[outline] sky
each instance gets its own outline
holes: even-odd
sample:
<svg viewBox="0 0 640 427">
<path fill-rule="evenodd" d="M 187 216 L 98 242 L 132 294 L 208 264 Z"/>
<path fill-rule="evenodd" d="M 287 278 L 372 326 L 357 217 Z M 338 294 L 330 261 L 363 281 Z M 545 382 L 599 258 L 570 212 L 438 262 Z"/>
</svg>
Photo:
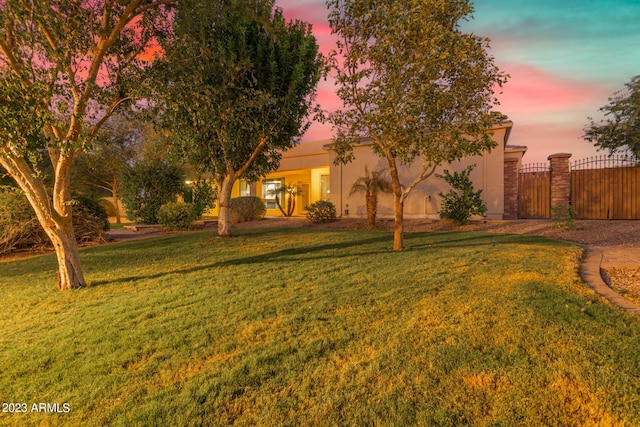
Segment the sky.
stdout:
<svg viewBox="0 0 640 427">
<path fill-rule="evenodd" d="M 498 98 L 501 104 L 498 109 L 514 123 L 508 144 L 528 146 L 523 163 L 545 162 L 549 155 L 557 153 L 572 153 L 571 161 L 591 156 L 606 154 L 581 138 L 590 116 L 598 121 L 603 117 L 599 109 L 607 104 L 610 97 L 640 72 L 640 0 L 614 0 L 608 1 L 578 0 L 479 0 L 474 3 L 475 11 L 471 20 L 462 23 L 463 31 L 490 38 L 491 54 L 500 69 L 511 76 Z M 324 0 L 276 0 L 276 5 L 282 8 L 287 19 L 299 19 L 311 23 L 322 52 L 326 54 L 336 46 L 327 21 L 327 11 Z M 340 108 L 342 103 L 336 95 L 333 81 L 327 80 L 319 83 L 317 100 L 325 110 Z M 332 135 L 331 126 L 314 123 L 302 141 L 329 139 Z"/>
</svg>

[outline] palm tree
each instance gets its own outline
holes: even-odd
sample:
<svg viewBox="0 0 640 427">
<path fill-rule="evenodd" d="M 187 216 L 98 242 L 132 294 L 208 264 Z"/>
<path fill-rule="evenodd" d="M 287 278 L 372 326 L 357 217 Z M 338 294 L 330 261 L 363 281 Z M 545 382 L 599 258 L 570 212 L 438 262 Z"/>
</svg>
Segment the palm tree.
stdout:
<svg viewBox="0 0 640 427">
<path fill-rule="evenodd" d="M 268 192 L 268 194 L 275 196 L 275 200 L 278 207 L 282 214 L 287 217 L 291 217 L 295 210 L 296 201 L 295 198 L 302 194 L 302 189 L 294 185 L 287 185 L 285 186 L 281 186 L 275 189 Z M 282 194 L 283 200 L 286 199 L 287 208 L 285 212 L 285 210 L 282 205 L 279 198 L 279 194 Z"/>
<path fill-rule="evenodd" d="M 391 183 L 384 175 L 385 171 L 381 170 L 377 170 L 370 173 L 366 165 L 365 166 L 365 176 L 358 178 L 351 188 L 350 195 L 357 193 L 364 193 L 366 198 L 366 204 L 368 224 L 369 228 L 374 226 L 377 212 L 377 196 L 378 192 L 388 193 L 392 193 Z"/>
</svg>

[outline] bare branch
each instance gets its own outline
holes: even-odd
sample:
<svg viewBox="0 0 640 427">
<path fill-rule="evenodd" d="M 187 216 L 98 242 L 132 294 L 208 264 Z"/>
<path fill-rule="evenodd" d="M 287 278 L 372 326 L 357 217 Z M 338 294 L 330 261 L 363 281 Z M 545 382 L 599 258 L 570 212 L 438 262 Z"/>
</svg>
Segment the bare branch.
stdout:
<svg viewBox="0 0 640 427">
<path fill-rule="evenodd" d="M 91 141 L 99 131 L 104 124 L 120 105 L 132 99 L 131 97 L 126 97 L 117 100 L 113 103 L 109 109 L 103 116 L 92 128 L 85 142 L 85 144 Z"/>
<path fill-rule="evenodd" d="M 406 200 L 410 193 L 418 184 L 427 179 L 434 174 L 437 167 L 437 165 L 429 163 L 430 162 L 425 162 L 423 166 L 422 170 L 419 176 L 415 178 L 413 182 L 403 190 L 401 198 L 402 201 Z"/>
<path fill-rule="evenodd" d="M 24 81 L 24 64 L 19 61 L 12 52 L 11 47 L 7 44 L 5 40 L 0 39 L 0 50 L 5 56 L 7 60 L 9 66 L 14 73 L 23 80 L 23 87 L 25 83 L 28 87 L 32 82 Z"/>
</svg>

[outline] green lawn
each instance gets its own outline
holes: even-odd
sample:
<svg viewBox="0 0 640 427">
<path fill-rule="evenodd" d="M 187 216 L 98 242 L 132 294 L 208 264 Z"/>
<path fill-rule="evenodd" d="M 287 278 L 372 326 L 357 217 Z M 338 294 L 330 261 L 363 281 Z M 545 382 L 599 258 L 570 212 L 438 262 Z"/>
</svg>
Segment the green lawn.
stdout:
<svg viewBox="0 0 640 427">
<path fill-rule="evenodd" d="M 414 233 L 405 235 L 406 252 L 391 251 L 392 234 L 386 232 L 258 229 L 236 231 L 236 238 L 218 239 L 207 231 L 91 248 L 81 251 L 87 278 L 92 287 L 72 292 L 57 292 L 53 255 L 0 264 L 0 402 L 25 402 L 30 412 L 33 403 L 68 404 L 69 413 L 0 413 L 0 425 L 128 426 L 303 425 L 640 425 L 640 321 L 600 300 L 580 282 L 576 272 L 580 250 L 574 246 L 530 236 L 511 236 L 476 233 Z"/>
</svg>

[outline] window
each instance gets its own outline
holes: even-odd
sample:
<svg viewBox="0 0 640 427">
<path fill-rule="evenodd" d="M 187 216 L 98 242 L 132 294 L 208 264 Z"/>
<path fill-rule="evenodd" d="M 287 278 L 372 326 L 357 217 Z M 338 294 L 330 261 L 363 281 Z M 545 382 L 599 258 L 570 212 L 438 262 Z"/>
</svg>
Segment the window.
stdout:
<svg viewBox="0 0 640 427">
<path fill-rule="evenodd" d="M 249 182 L 243 179 L 239 181 L 240 192 L 240 196 L 242 197 L 251 195 L 251 191 Z"/>
<path fill-rule="evenodd" d="M 276 193 L 275 191 L 283 185 L 283 179 L 272 179 L 270 180 L 264 180 L 262 187 L 262 196 L 265 202 L 266 209 L 277 209 L 276 198 Z"/>
<path fill-rule="evenodd" d="M 320 177 L 321 191 L 321 199 L 324 200 L 330 200 L 330 179 L 329 175 L 321 175 Z"/>
</svg>

